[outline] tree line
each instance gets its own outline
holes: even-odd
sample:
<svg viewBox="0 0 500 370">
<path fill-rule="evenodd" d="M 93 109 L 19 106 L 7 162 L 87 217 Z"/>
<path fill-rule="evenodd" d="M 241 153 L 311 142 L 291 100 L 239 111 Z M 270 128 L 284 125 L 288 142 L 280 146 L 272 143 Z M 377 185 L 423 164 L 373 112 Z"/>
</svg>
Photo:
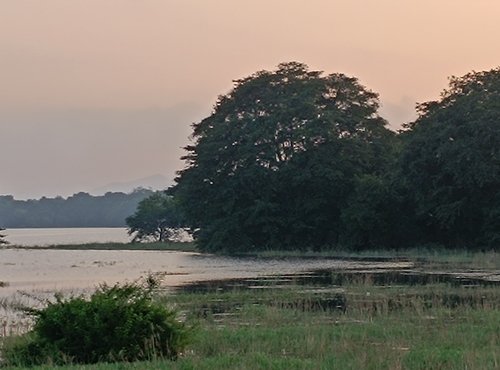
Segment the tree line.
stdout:
<svg viewBox="0 0 500 370">
<path fill-rule="evenodd" d="M 190 229 L 201 251 L 236 252 L 269 249 L 287 249 L 316 250 L 340 248 L 354 249 L 404 248 L 428 245 L 450 248 L 495 249 L 500 246 L 500 69 L 470 73 L 460 77 L 453 77 L 439 99 L 417 105 L 418 118 L 396 133 L 388 129 L 386 120 L 380 116 L 378 95 L 360 84 L 356 78 L 337 73 L 327 75 L 319 71 L 311 71 L 304 63 L 282 63 L 274 71 L 260 71 L 235 82 L 234 88 L 227 94 L 219 97 L 210 116 L 193 125 L 192 144 L 186 147 L 185 168 L 179 171 L 174 185 L 165 192 L 138 191 L 131 194 L 109 193 L 100 198 L 80 193 L 65 200 L 61 198 L 18 201 L 9 196 L 0 197 L 0 225 L 7 227 L 71 227 L 122 226 L 126 223 L 135 240 L 169 240 L 178 228 Z"/>
<path fill-rule="evenodd" d="M 452 248 L 500 248 L 500 69 L 470 73 L 462 77 L 453 77 L 439 99 L 417 105 L 418 118 L 396 133 L 387 128 L 387 121 L 380 116 L 378 95 L 360 84 L 356 78 L 337 73 L 326 75 L 318 71 L 311 71 L 304 63 L 281 63 L 275 71 L 261 71 L 237 81 L 229 93 L 219 97 L 211 115 L 193 125 L 192 144 L 186 147 L 186 167 L 178 173 L 176 184 L 163 196 L 169 199 L 170 214 L 182 215 L 182 225 L 190 228 L 201 250 L 234 252 L 268 249 L 328 249 L 340 247 L 353 249 L 400 248 L 430 245 Z M 179 217 L 171 219 L 179 226 Z"/>
<path fill-rule="evenodd" d="M 17 200 L 12 196 L 0 196 L 0 225 L 5 228 L 40 228 L 63 227 L 126 227 L 125 218 L 134 213 L 140 201 L 152 194 L 153 191 L 145 189 L 138 189 L 129 194 L 118 192 L 109 192 L 101 196 L 95 196 L 82 192 L 75 194 L 65 199 L 61 197 L 51 198 L 43 197 L 37 200 Z"/>
</svg>

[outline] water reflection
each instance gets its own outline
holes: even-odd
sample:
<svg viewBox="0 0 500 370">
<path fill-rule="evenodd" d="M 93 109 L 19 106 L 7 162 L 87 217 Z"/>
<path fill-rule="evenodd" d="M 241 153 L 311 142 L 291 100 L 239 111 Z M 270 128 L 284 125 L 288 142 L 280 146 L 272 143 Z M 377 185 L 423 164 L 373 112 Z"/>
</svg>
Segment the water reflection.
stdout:
<svg viewBox="0 0 500 370">
<path fill-rule="evenodd" d="M 63 244 L 75 244 L 98 243 L 114 242 L 119 243 L 127 243 L 131 239 L 127 232 L 127 228 L 21 228 L 17 229 L 7 229 L 4 233 L 8 242 L 13 245 L 30 246 L 39 246 Z"/>
<path fill-rule="evenodd" d="M 283 288 L 293 286 L 315 286 L 323 290 L 338 287 L 357 285 L 394 287 L 409 286 L 424 286 L 434 284 L 444 284 L 457 287 L 492 286 L 500 285 L 500 273 L 482 272 L 476 270 L 451 272 L 430 271 L 376 265 L 373 269 L 359 268 L 358 263 L 345 270 L 340 269 L 324 268 L 306 272 L 275 276 L 267 276 L 255 279 L 248 279 L 242 278 L 199 281 L 177 287 L 178 291 L 193 293 L 232 291 L 236 289 L 242 290 Z"/>
<path fill-rule="evenodd" d="M 306 292 L 308 298 L 276 299 L 272 296 L 265 302 L 254 302 L 258 304 L 274 305 L 279 308 L 344 312 L 354 307 L 365 311 L 398 310 L 418 302 L 426 307 L 436 305 L 453 308 L 458 306 L 481 307 L 486 304 L 492 307 L 500 307 L 500 299 L 495 291 L 487 294 L 475 293 L 473 289 L 460 289 L 459 294 L 445 291 L 417 291 L 408 293 L 407 289 L 414 286 L 423 287 L 437 285 L 473 288 L 500 284 L 500 272 L 489 270 L 438 270 L 410 261 L 390 259 L 276 258 L 251 258 L 223 257 L 196 253 L 165 251 L 72 250 L 0 249 L 0 319 L 15 323 L 22 323 L 24 318 L 11 310 L 17 304 L 31 306 L 41 305 L 57 291 L 66 295 L 88 293 L 101 283 L 113 284 L 119 282 L 134 281 L 151 274 L 160 278 L 164 288 L 186 292 L 213 292 L 220 293 L 237 290 L 249 292 L 293 288 L 296 293 Z M 200 316 L 217 314 L 226 315 L 241 306 L 241 302 L 222 302 L 218 300 L 204 302 L 197 312 Z M 378 299 L 360 294 L 352 286 L 367 287 L 402 288 L 402 293 Z"/>
<path fill-rule="evenodd" d="M 158 251 L 73 250 L 40 250 L 0 249 L 0 280 L 9 284 L 0 289 L 0 296 L 20 290 L 28 291 L 51 290 L 66 290 L 91 288 L 101 283 L 113 284 L 117 282 L 132 281 L 151 273 L 162 274 L 163 282 L 166 286 L 177 286 L 198 281 L 220 280 L 241 278 L 245 279 L 265 276 L 294 274 L 321 269 L 345 270 L 354 269 L 395 269 L 410 268 L 414 265 L 410 262 L 398 261 L 357 261 L 320 258 L 322 259 L 282 259 L 268 258 L 264 259 L 224 257 L 186 252 Z"/>
</svg>

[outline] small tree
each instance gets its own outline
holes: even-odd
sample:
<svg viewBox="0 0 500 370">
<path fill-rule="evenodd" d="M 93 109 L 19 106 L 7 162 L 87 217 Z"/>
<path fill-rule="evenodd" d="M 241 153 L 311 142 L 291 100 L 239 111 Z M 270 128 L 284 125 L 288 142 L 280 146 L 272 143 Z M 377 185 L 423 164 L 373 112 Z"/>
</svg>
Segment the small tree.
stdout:
<svg viewBox="0 0 500 370">
<path fill-rule="evenodd" d="M 172 196 L 167 195 L 165 192 L 157 192 L 139 202 L 136 212 L 125 220 L 128 226 L 128 235 L 135 234 L 132 241 L 137 242 L 150 240 L 162 242 L 168 241 L 175 235 L 175 231 L 182 226 L 182 218 L 175 201 Z"/>
<path fill-rule="evenodd" d="M 8 244 L 8 243 L 5 239 L 4 240 L 5 236 L 4 234 L 1 234 L 1 232 L 5 230 L 5 229 L 0 227 L 0 240 L 0 245 L 4 244 Z"/>
</svg>

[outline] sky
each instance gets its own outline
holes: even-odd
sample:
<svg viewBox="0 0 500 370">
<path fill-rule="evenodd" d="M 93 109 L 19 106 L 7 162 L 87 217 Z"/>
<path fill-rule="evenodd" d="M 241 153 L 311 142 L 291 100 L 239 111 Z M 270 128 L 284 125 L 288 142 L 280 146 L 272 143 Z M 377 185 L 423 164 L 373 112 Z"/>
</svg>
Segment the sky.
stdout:
<svg viewBox="0 0 500 370">
<path fill-rule="evenodd" d="M 263 69 L 272 70 L 281 62 L 296 61 L 306 63 L 311 69 L 354 76 L 365 86 L 379 94 L 382 107 L 380 113 L 396 129 L 415 118 L 415 103 L 438 99 L 450 76 L 460 76 L 471 71 L 489 70 L 500 65 L 500 2 L 495 0 L 253 0 L 1 0 L 0 5 L 0 195 L 11 194 L 17 199 L 65 196 L 81 191 L 91 192 L 112 183 L 128 182 L 154 175 L 163 175 L 168 183 L 184 165 L 180 159 L 194 123 L 209 115 L 217 97 L 230 91 L 233 81 Z"/>
</svg>

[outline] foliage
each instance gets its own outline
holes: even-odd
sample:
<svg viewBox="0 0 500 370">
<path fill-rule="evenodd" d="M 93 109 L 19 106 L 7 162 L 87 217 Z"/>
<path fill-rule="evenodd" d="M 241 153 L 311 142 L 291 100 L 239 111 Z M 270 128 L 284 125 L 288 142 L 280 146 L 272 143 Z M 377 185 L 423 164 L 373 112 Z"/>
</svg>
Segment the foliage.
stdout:
<svg viewBox="0 0 500 370">
<path fill-rule="evenodd" d="M 416 220 L 422 227 L 422 234 L 426 235 L 429 242 L 437 242 L 453 247 L 498 247 L 500 240 L 500 68 L 485 72 L 474 72 L 461 77 L 451 77 L 449 88 L 442 93 L 441 99 L 418 105 L 419 118 L 408 126 L 408 131 L 403 134 L 405 145 L 400 157 L 401 178 L 406 187 L 406 195 L 414 204 Z"/>
<path fill-rule="evenodd" d="M 189 369 L 414 369 L 498 369 L 498 351 L 500 323 L 500 298 L 497 287 L 478 285 L 465 287 L 440 283 L 403 285 L 389 282 L 392 286 L 374 284 L 372 279 L 359 279 L 354 272 L 352 279 L 345 280 L 341 290 L 346 295 L 347 311 L 324 309 L 318 302 L 330 302 L 336 291 L 328 284 L 323 291 L 318 284 L 302 286 L 294 284 L 289 287 L 244 290 L 232 287 L 226 290 L 214 289 L 207 293 L 180 293 L 168 297 L 199 321 L 199 328 L 185 356 L 174 362 L 158 360 L 143 362 L 112 364 L 98 364 L 91 366 L 65 366 L 60 370 Z"/>
<path fill-rule="evenodd" d="M 102 196 L 93 196 L 87 193 L 80 192 L 65 199 L 61 197 L 51 198 L 42 197 L 38 200 L 16 200 L 11 196 L 0 196 L 0 224 L 6 228 L 55 227 L 124 227 L 126 217 L 134 213 L 139 202 L 146 197 L 152 194 L 152 190 L 138 189 L 129 194 L 109 192 Z"/>
<path fill-rule="evenodd" d="M 175 359 L 181 352 L 189 338 L 189 329 L 177 320 L 175 312 L 152 300 L 152 286 L 146 288 L 133 284 L 111 286 L 102 286 L 88 299 L 82 296 L 65 299 L 58 297 L 56 303 L 50 303 L 45 309 L 33 312 L 36 316 L 34 329 L 25 336 L 6 343 L 3 353 L 4 360 L 7 365 L 30 366 L 39 364 L 88 363 L 144 360 L 155 358 Z"/>
<path fill-rule="evenodd" d="M 317 248 L 337 244 L 342 226 L 341 213 L 354 186 L 356 177 L 366 174 L 377 176 L 384 173 L 393 152 L 394 135 L 384 127 L 386 123 L 377 113 L 378 105 L 377 95 L 360 85 L 356 79 L 339 73 L 323 76 L 322 72 L 311 71 L 303 64 L 293 62 L 279 65 L 277 71 L 261 71 L 236 82 L 233 91 L 219 98 L 211 115 L 193 126 L 194 144 L 186 148 L 188 153 L 185 157 L 187 168 L 179 172 L 176 185 L 171 191 L 179 201 L 185 213 L 190 227 L 195 230 L 199 248 L 206 251 L 225 250 L 233 252 L 270 248 Z"/>
<path fill-rule="evenodd" d="M 369 250 L 383 247 L 388 248 L 401 248 L 404 244 L 404 237 L 397 236 L 398 222 L 401 217 L 401 209 L 397 206 L 396 197 L 393 193 L 388 180 L 380 176 L 368 175 L 363 175 L 356 178 L 353 184 L 353 190 L 345 206 L 342 210 L 341 217 L 343 227 L 342 229 L 340 243 L 345 246 L 358 250 L 363 249 Z"/>
<path fill-rule="evenodd" d="M 126 218 L 126 222 L 128 226 L 128 231 L 129 235 L 135 234 L 132 242 L 138 242 L 151 239 L 155 241 L 164 242 L 169 240 L 174 236 L 176 230 L 183 226 L 183 221 L 181 213 L 174 199 L 164 192 L 156 192 L 139 202 L 136 212 L 133 215 Z"/>
</svg>

